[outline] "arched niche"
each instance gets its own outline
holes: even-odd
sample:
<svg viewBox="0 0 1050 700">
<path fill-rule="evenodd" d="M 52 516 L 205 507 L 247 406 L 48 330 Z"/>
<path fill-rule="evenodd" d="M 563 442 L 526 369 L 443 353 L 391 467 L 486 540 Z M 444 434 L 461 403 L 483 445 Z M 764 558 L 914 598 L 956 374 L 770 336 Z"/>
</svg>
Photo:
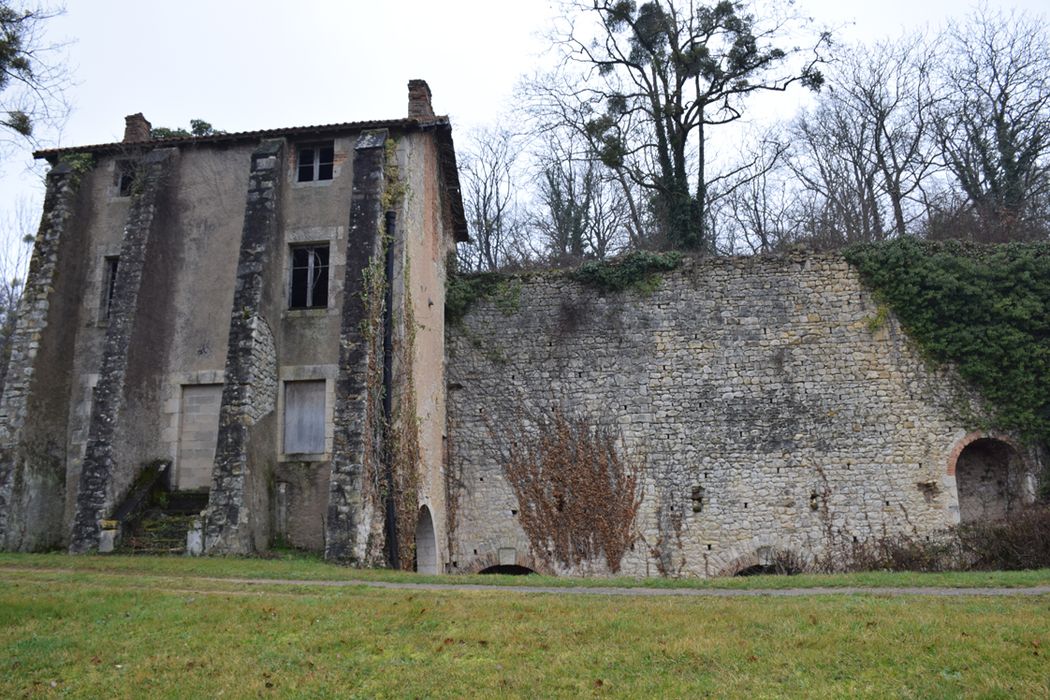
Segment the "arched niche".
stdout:
<svg viewBox="0 0 1050 700">
<path fill-rule="evenodd" d="M 439 573 L 436 535 L 432 516 L 428 506 L 423 505 L 419 511 L 415 532 L 416 558 L 416 571 L 421 574 L 434 575 Z"/>
<path fill-rule="evenodd" d="M 507 564 L 505 565 L 492 565 L 480 570 L 479 574 L 521 575 L 526 575 L 535 574 L 536 572 L 530 568 L 516 564 L 512 565 Z"/>
<path fill-rule="evenodd" d="M 1007 440 L 992 435 L 969 435 L 956 449 L 949 464 L 949 474 L 955 477 L 961 523 L 997 520 L 1002 519 L 1026 502 L 1025 477 L 1026 473 L 1024 461 L 1018 449 Z"/>
</svg>

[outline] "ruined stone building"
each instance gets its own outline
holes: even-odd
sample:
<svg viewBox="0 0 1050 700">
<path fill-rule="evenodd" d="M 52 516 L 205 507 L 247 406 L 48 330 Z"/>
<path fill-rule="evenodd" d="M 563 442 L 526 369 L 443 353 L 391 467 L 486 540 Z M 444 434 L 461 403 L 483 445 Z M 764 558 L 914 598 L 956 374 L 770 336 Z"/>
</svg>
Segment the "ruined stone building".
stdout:
<svg viewBox="0 0 1050 700">
<path fill-rule="evenodd" d="M 0 413 L 0 545 L 7 550 L 107 551 L 127 545 L 143 512 L 181 503 L 191 516 L 183 538 L 193 552 L 251 554 L 282 543 L 357 565 L 392 565 L 432 572 L 531 569 L 551 572 L 698 575 L 731 574 L 767 563 L 778 551 L 811 555 L 837 543 L 897 533 L 929 534 L 961 520 L 996 517 L 1032 498 L 1042 458 L 1010 436 L 971 432 L 964 417 L 977 400 L 949 371 L 928 367 L 891 317 L 873 325 L 878 309 L 854 270 L 832 254 L 688 261 L 647 291 L 603 292 L 555 271 L 510 279 L 448 324 L 445 318 L 446 259 L 466 234 L 449 119 L 434 115 L 425 82 L 410 82 L 408 118 L 156 140 L 142 115 L 129 116 L 123 142 L 40 152 L 52 166 Z M 561 430 L 573 456 L 591 433 L 578 426 L 593 426 L 616 467 L 586 482 L 549 486 L 562 477 L 529 472 L 527 457 L 540 432 Z"/>
<path fill-rule="evenodd" d="M 150 141 L 150 125 L 140 114 L 128 118 L 123 142 L 38 153 L 50 163 L 45 203 L 0 412 L 0 535 L 5 549 L 26 550 L 66 547 L 77 553 L 110 548 L 121 533 L 123 509 L 139 482 L 159 477 L 173 493 L 207 493 L 199 537 L 206 553 L 264 551 L 274 540 L 325 552 L 333 559 L 373 564 L 397 552 L 384 535 L 387 506 L 411 509 L 413 536 L 418 511 L 425 513 L 431 544 L 443 527 L 443 296 L 446 256 L 466 235 L 449 119 L 433 114 L 426 82 L 411 81 L 407 118 Z M 414 462 L 411 505 L 395 498 L 381 465 L 410 457 Z M 395 430 L 402 439 L 396 455 L 388 448 Z"/>
</svg>

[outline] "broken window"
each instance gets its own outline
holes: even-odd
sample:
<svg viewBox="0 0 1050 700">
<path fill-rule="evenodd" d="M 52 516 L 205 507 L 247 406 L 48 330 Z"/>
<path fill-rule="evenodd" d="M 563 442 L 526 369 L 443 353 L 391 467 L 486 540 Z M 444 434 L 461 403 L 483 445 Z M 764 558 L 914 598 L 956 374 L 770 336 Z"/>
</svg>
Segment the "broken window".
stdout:
<svg viewBox="0 0 1050 700">
<path fill-rule="evenodd" d="M 326 381 L 322 380 L 288 381 L 284 383 L 284 454 L 322 454 L 325 450 L 325 391 Z"/>
<path fill-rule="evenodd" d="M 330 141 L 324 143 L 307 145 L 299 147 L 297 163 L 298 169 L 298 182 L 329 180 L 333 179 L 334 149 L 334 142 Z"/>
<path fill-rule="evenodd" d="M 115 182 L 119 196 L 124 197 L 131 196 L 134 184 L 135 176 L 134 164 L 130 161 L 122 160 L 116 163 Z"/>
<path fill-rule="evenodd" d="M 292 263 L 290 286 L 290 308 L 323 308 L 328 306 L 328 290 L 329 246 L 325 245 L 308 245 L 291 247 Z"/>
<path fill-rule="evenodd" d="M 103 290 L 101 302 L 102 316 L 103 319 L 109 319 L 114 299 L 119 261 L 119 256 L 108 256 L 104 258 L 103 285 Z"/>
</svg>

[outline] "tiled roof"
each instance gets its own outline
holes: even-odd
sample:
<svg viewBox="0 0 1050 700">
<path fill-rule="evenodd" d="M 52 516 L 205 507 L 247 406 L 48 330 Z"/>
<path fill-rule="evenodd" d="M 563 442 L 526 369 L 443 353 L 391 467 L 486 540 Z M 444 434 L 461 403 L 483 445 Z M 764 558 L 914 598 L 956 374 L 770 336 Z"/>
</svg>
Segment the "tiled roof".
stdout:
<svg viewBox="0 0 1050 700">
<path fill-rule="evenodd" d="M 176 137 L 137 142 L 120 142 L 40 150 L 33 153 L 34 158 L 52 160 L 64 154 L 90 152 L 113 152 L 136 146 L 168 146 L 191 145 L 244 141 L 251 141 L 282 136 L 292 136 L 330 134 L 341 132 L 384 128 L 401 129 L 422 128 L 440 126 L 451 126 L 447 116 L 438 116 L 424 120 L 413 118 L 406 118 L 389 120 L 346 122 L 334 124 L 292 127 L 217 134 L 205 136 Z"/>
</svg>

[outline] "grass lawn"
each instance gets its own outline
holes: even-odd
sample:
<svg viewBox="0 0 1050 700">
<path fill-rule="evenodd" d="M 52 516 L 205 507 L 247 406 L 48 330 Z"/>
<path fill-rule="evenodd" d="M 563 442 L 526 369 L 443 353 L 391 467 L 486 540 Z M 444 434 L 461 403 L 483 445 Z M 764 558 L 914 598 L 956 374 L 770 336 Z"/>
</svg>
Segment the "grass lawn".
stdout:
<svg viewBox="0 0 1050 700">
<path fill-rule="evenodd" d="M 660 697 L 711 694 L 716 696 L 789 697 L 1049 697 L 1050 597 L 958 598 L 818 595 L 787 599 L 658 598 L 524 594 L 502 591 L 443 592 L 239 584 L 198 578 L 215 575 L 290 578 L 303 569 L 307 578 L 325 578 L 321 562 L 6 556 L 0 557 L 0 697 L 342 697 L 585 696 Z M 330 567 L 347 578 L 363 573 Z"/>
</svg>

